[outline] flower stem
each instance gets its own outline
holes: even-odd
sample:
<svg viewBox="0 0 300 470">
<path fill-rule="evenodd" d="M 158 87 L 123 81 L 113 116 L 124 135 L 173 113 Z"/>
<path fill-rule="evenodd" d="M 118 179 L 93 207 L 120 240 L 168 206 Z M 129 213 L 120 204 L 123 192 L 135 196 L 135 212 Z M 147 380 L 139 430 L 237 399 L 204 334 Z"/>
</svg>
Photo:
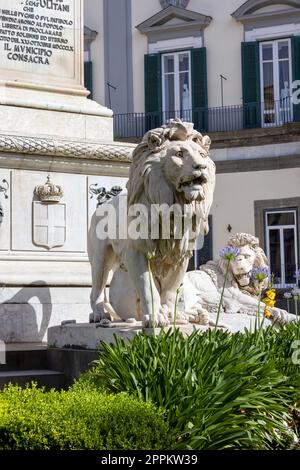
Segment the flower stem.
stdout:
<svg viewBox="0 0 300 470">
<path fill-rule="evenodd" d="M 287 297 L 287 310 L 289 314 L 290 312 L 290 307 L 289 300 Z"/>
<path fill-rule="evenodd" d="M 261 299 L 262 291 L 261 284 L 263 283 L 259 283 L 259 289 L 258 306 L 256 315 L 255 326 L 255 331 L 256 333 L 259 323 L 259 317 L 260 313 Z"/>
<path fill-rule="evenodd" d="M 177 314 L 178 299 L 179 297 L 180 289 L 179 287 L 176 291 L 175 303 L 174 308 L 174 330 L 176 326 Z"/>
<path fill-rule="evenodd" d="M 218 327 L 219 320 L 222 304 L 224 293 L 225 288 L 227 281 L 228 274 L 229 270 L 230 260 L 228 260 L 227 263 L 226 272 L 225 274 L 223 286 L 219 303 L 218 308 L 216 322 L 214 330 L 215 332 L 217 329 L 217 325 Z"/>
<path fill-rule="evenodd" d="M 152 313 L 152 317 L 153 333 L 154 338 L 156 335 L 156 325 L 154 300 L 153 283 L 152 273 L 150 260 L 152 259 L 148 256 L 147 259 L 149 276 L 150 290 L 151 295 Z"/>
</svg>

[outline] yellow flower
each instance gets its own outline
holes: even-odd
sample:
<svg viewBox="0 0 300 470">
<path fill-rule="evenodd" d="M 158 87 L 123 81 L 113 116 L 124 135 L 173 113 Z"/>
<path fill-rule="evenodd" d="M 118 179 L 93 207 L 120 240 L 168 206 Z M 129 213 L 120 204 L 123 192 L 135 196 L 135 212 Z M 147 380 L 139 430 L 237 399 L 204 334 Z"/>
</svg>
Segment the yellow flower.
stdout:
<svg viewBox="0 0 300 470">
<path fill-rule="evenodd" d="M 276 302 L 276 293 L 275 289 L 269 289 L 266 293 L 266 297 L 263 298 L 263 302 L 264 302 L 266 306 L 273 308 L 275 306 Z"/>
<path fill-rule="evenodd" d="M 276 301 L 274 300 L 270 300 L 270 299 L 266 297 L 267 298 L 263 298 L 263 302 L 269 307 L 273 308 L 275 305 Z"/>
<path fill-rule="evenodd" d="M 272 318 L 272 314 L 271 313 L 268 309 L 267 306 L 264 311 L 264 313 L 265 317 L 269 319 Z"/>
<path fill-rule="evenodd" d="M 271 289 L 266 292 L 266 297 L 267 297 L 271 300 L 275 300 L 276 296 L 276 291 L 273 289 Z"/>
</svg>

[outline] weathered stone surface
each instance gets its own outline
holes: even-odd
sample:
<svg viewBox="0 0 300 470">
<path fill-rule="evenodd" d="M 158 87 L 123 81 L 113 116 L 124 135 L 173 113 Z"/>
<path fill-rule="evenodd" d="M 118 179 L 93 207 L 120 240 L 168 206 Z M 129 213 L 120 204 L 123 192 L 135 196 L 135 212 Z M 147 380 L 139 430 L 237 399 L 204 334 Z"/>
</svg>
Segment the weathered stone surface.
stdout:
<svg viewBox="0 0 300 470">
<path fill-rule="evenodd" d="M 72 324 L 61 326 L 55 326 L 48 329 L 48 346 L 51 348 L 78 348 L 91 349 L 93 350 L 98 349 L 100 342 L 103 341 L 110 343 L 114 341 L 114 335 L 124 338 L 131 338 L 136 334 L 140 334 L 143 330 L 141 322 L 138 322 L 134 325 L 123 322 L 112 322 L 109 327 L 102 327 L 97 324 Z M 193 325 L 189 324 L 180 326 L 181 331 L 186 334 L 190 334 L 195 328 L 200 331 L 205 331 L 207 327 L 200 325 Z M 144 331 L 148 334 L 153 334 L 153 329 L 145 329 Z M 159 333 L 160 328 L 156 328 L 156 333 Z"/>
</svg>

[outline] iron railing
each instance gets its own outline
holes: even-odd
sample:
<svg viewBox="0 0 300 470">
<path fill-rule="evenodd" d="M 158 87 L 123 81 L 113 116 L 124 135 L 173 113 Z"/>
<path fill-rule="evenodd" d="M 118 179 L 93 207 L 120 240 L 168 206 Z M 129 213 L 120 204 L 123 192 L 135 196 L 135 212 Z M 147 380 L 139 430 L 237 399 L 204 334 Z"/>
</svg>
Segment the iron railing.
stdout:
<svg viewBox="0 0 300 470">
<path fill-rule="evenodd" d="M 263 103 L 249 103 L 245 105 L 238 105 L 209 108 L 195 108 L 186 110 L 146 113 L 136 113 L 114 114 L 114 133 L 115 139 L 121 138 L 128 139 L 133 138 L 140 139 L 149 130 L 160 126 L 172 118 L 178 117 L 187 122 L 194 122 L 195 128 L 202 132 L 227 132 L 260 127 L 278 127 L 293 121 L 293 106 L 292 99 L 289 97 L 282 100 L 276 101 L 271 104 Z"/>
</svg>

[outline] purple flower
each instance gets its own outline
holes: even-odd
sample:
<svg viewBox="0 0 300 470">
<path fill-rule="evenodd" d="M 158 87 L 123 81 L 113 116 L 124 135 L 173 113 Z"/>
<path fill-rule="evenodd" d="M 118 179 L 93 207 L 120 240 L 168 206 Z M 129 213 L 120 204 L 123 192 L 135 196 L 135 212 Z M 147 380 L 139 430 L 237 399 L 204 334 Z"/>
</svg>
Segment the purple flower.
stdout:
<svg viewBox="0 0 300 470">
<path fill-rule="evenodd" d="M 290 292 L 286 292 L 285 291 L 284 296 L 286 299 L 291 299 L 292 298 L 292 294 Z"/>
<path fill-rule="evenodd" d="M 291 292 L 295 300 L 296 299 L 297 299 L 300 294 L 300 289 L 298 288 L 296 288 L 291 291 Z"/>
<path fill-rule="evenodd" d="M 238 248 L 228 246 L 219 251 L 219 256 L 229 261 L 230 261 L 234 260 L 238 255 L 240 251 Z"/>
<path fill-rule="evenodd" d="M 300 269 L 299 269 L 295 271 L 294 276 L 296 279 L 300 279 Z"/>
<path fill-rule="evenodd" d="M 264 279 L 268 278 L 269 274 L 268 268 L 267 267 L 264 267 L 260 268 L 253 268 L 251 272 L 251 277 L 260 283 L 261 283 L 265 280 Z"/>
</svg>

